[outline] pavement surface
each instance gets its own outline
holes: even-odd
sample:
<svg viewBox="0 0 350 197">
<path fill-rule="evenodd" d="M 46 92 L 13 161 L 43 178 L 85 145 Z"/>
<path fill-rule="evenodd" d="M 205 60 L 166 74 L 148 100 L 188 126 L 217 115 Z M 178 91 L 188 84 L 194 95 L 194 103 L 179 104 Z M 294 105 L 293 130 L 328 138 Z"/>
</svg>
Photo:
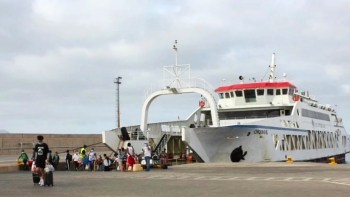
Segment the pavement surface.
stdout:
<svg viewBox="0 0 350 197">
<path fill-rule="evenodd" d="M 105 197 L 109 196 L 118 197 L 131 197 L 135 196 L 151 197 L 196 196 L 221 197 L 228 196 L 232 197 L 239 196 L 249 197 L 266 196 L 273 197 L 286 196 L 291 197 L 348 196 L 350 189 L 350 165 L 336 165 L 305 163 L 274 163 L 241 163 L 209 164 L 199 163 L 171 166 L 167 170 L 159 169 L 153 169 L 149 172 L 121 172 L 117 171 L 105 172 L 72 172 L 58 171 L 54 172 L 54 187 L 42 187 L 32 184 L 32 177 L 30 172 L 16 172 L 0 173 L 0 186 L 1 184 L 0 196 L 84 196 Z"/>
</svg>

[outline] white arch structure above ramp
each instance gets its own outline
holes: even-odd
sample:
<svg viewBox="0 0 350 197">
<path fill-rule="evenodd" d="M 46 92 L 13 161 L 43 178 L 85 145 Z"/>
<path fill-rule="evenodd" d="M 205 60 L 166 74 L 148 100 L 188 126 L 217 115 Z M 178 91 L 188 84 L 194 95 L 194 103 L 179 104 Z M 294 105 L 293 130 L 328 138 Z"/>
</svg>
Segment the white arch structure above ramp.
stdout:
<svg viewBox="0 0 350 197">
<path fill-rule="evenodd" d="M 217 111 L 216 102 L 213 90 L 214 90 L 210 84 L 204 80 L 199 78 L 190 78 L 184 79 L 176 78 L 171 80 L 172 82 L 168 80 L 164 80 L 157 83 L 151 86 L 145 93 L 145 98 L 142 109 L 140 130 L 145 131 L 147 130 L 148 113 L 149 107 L 153 100 L 159 96 L 164 95 L 175 94 L 192 93 L 196 93 L 200 94 L 205 98 L 209 105 L 211 110 L 211 114 L 213 125 L 213 127 L 219 127 L 219 120 Z"/>
</svg>

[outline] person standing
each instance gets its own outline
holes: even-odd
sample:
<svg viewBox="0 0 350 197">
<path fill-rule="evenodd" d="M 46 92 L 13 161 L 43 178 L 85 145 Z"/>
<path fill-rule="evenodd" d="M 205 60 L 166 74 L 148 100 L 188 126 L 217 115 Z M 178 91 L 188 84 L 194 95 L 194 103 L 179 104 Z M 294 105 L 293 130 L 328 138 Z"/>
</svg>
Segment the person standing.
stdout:
<svg viewBox="0 0 350 197">
<path fill-rule="evenodd" d="M 52 159 L 53 163 L 52 163 L 55 170 L 57 170 L 60 158 L 57 151 L 56 151 Z"/>
<path fill-rule="evenodd" d="M 85 157 L 86 149 L 87 146 L 85 145 L 80 149 L 79 154 L 81 159 L 83 159 Z M 84 150 L 84 154 L 83 152 Z"/>
<path fill-rule="evenodd" d="M 53 163 L 52 160 L 52 156 L 53 158 L 52 153 L 52 152 L 53 151 L 49 150 L 48 159 L 48 161 L 51 165 Z"/>
<path fill-rule="evenodd" d="M 78 161 L 80 159 L 80 155 L 79 155 L 78 151 L 74 150 L 73 159 L 74 166 L 76 171 L 78 171 L 79 164 Z"/>
<path fill-rule="evenodd" d="M 134 155 L 134 149 L 131 145 L 131 143 L 128 143 L 127 146 L 128 146 L 126 150 L 127 150 L 128 157 L 127 158 L 127 171 L 129 171 L 128 169 L 130 165 L 131 166 L 131 170 L 130 171 L 133 171 L 133 165 L 135 164 Z"/>
<path fill-rule="evenodd" d="M 149 143 L 145 143 L 146 146 L 142 148 L 143 154 L 144 152 L 144 156 L 146 163 L 146 169 L 144 170 L 149 171 L 150 171 L 150 165 L 151 153 L 151 149 L 149 145 L 147 144 Z"/>
<path fill-rule="evenodd" d="M 47 144 L 43 142 L 44 137 L 40 135 L 38 135 L 37 138 L 38 142 L 35 146 L 35 164 L 38 169 L 38 174 L 40 177 L 39 185 L 42 186 L 44 186 L 44 169 L 49 158 L 49 148 Z"/>
<path fill-rule="evenodd" d="M 67 152 L 65 162 L 66 160 L 66 170 L 69 171 L 70 169 L 70 163 L 72 160 L 72 156 L 69 152 L 69 150 L 65 151 Z"/>
<path fill-rule="evenodd" d="M 102 168 L 103 160 L 100 154 L 98 159 L 97 157 L 97 171 L 102 171 Z"/>
<path fill-rule="evenodd" d="M 110 171 L 110 168 L 111 162 L 109 158 L 106 154 L 102 155 L 104 156 L 104 171 Z"/>
<path fill-rule="evenodd" d="M 97 158 L 95 156 L 94 148 L 91 148 L 89 155 L 89 163 L 90 167 L 89 165 L 90 171 L 92 171 L 94 170 L 94 164 Z"/>
<path fill-rule="evenodd" d="M 18 160 L 21 159 L 22 159 L 23 165 L 24 163 L 24 168 L 23 169 L 24 171 L 27 170 L 27 166 L 28 156 L 24 151 L 23 149 L 22 151 L 18 159 Z"/>
</svg>

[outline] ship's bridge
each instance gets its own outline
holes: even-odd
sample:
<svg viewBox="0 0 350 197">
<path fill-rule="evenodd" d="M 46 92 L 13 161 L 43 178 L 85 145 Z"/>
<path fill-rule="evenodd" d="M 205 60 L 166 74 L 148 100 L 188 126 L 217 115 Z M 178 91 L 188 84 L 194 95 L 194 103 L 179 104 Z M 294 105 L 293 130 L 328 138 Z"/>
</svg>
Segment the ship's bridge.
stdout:
<svg viewBox="0 0 350 197">
<path fill-rule="evenodd" d="M 220 110 L 239 108 L 251 108 L 260 107 L 285 106 L 289 106 L 294 104 L 293 96 L 296 91 L 296 86 L 287 81 L 283 81 L 279 82 L 276 81 L 272 82 L 266 81 L 268 82 L 260 82 L 244 83 L 242 82 L 238 84 L 224 85 L 219 87 L 214 91 L 218 93 L 219 98 L 218 105 L 218 109 Z"/>
</svg>

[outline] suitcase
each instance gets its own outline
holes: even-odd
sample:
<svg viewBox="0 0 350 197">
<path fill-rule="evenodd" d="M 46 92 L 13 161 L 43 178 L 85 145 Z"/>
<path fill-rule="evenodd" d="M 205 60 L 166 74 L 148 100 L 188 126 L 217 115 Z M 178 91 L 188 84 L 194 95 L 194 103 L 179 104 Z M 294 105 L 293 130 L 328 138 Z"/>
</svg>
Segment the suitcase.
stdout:
<svg viewBox="0 0 350 197">
<path fill-rule="evenodd" d="M 45 172 L 44 177 L 44 186 L 54 186 L 53 181 L 53 172 L 51 171 L 47 172 Z"/>
<path fill-rule="evenodd" d="M 40 182 L 40 178 L 38 174 L 36 173 L 32 173 L 32 176 L 34 185 L 38 184 Z"/>
</svg>

